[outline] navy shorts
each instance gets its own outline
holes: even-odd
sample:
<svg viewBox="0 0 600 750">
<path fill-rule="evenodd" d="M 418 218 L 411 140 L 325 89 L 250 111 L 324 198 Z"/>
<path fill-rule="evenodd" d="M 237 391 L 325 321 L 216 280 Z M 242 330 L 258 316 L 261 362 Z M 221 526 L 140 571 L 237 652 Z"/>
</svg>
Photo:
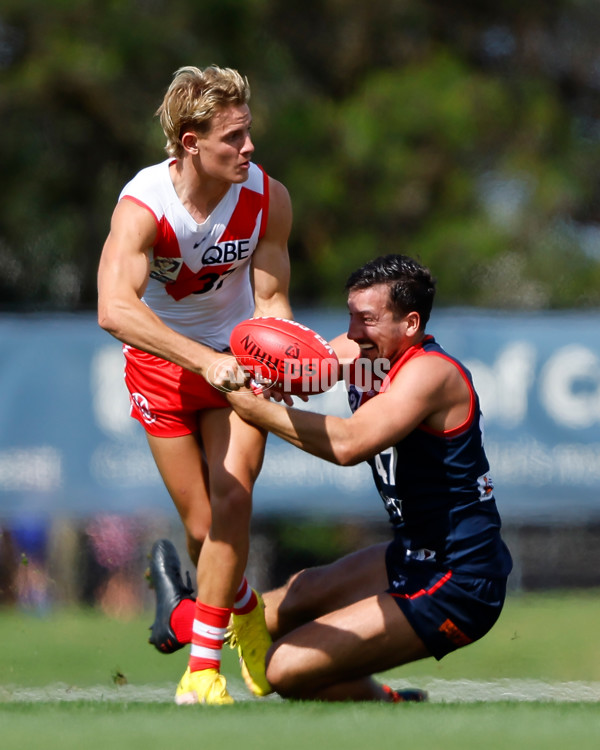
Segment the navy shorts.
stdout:
<svg viewBox="0 0 600 750">
<path fill-rule="evenodd" d="M 386 564 L 389 586 L 388 592 L 400 608 L 415 631 L 432 655 L 439 660 L 447 654 L 484 636 L 496 622 L 502 610 L 506 593 L 506 578 L 483 578 L 440 568 L 430 563 L 413 561 L 407 562 L 397 554 L 397 547 L 392 543 L 386 550 Z"/>
</svg>

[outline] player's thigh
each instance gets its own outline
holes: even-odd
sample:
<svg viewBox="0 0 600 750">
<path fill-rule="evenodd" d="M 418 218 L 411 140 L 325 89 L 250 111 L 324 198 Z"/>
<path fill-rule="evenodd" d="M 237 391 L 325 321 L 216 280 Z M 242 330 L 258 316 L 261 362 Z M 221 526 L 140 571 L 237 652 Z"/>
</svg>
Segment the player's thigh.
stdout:
<svg viewBox="0 0 600 750">
<path fill-rule="evenodd" d="M 273 608 L 278 607 L 280 627 L 287 630 L 296 625 L 316 618 L 329 612 L 342 608 L 387 589 L 388 583 L 385 561 L 385 554 L 388 542 L 371 546 L 345 556 L 330 564 L 305 569 L 292 576 L 286 585 L 275 591 L 265 594 L 265 602 Z"/>
<path fill-rule="evenodd" d="M 207 462 L 211 498 L 231 494 L 251 494 L 253 487 L 262 467 L 266 438 L 266 434 L 258 428 L 245 422 L 232 409 L 211 409 L 201 413 L 199 418 L 200 432 Z"/>
<path fill-rule="evenodd" d="M 146 433 L 151 452 L 164 483 L 188 532 L 194 537 L 200 539 L 204 538 L 210 526 L 211 515 L 208 488 L 207 468 L 197 434 L 189 434 L 177 437 L 159 437 Z"/>
<path fill-rule="evenodd" d="M 425 646 L 387 592 L 381 593 L 325 615 L 294 630 L 275 642 L 269 653 L 267 676 L 277 690 L 285 695 L 287 691 L 296 692 L 304 685 L 310 685 L 311 689 L 361 677 L 386 670 L 430 655 Z"/>
<path fill-rule="evenodd" d="M 332 611 L 349 605 L 386 590 L 389 584 L 386 567 L 386 551 L 389 544 L 387 541 L 382 543 L 376 544 L 346 555 L 327 565 L 318 567 L 311 573 L 310 568 L 304 572 L 307 584 L 316 587 L 323 592 L 323 598 L 326 602 L 326 611 Z"/>
</svg>

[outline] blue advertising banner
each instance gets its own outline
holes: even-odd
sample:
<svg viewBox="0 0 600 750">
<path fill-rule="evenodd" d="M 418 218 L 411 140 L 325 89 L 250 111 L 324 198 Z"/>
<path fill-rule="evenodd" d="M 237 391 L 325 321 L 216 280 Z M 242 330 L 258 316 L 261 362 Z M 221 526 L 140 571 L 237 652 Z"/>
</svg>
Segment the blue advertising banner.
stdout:
<svg viewBox="0 0 600 750">
<path fill-rule="evenodd" d="M 4 314 L 0 321 L 0 518 L 61 515 L 83 516 L 99 512 L 133 514 L 158 511 L 172 512 L 171 503 L 152 461 L 141 426 L 129 417 L 128 399 L 123 380 L 123 364 L 120 344 L 98 328 L 94 316 L 16 316 Z M 487 311 L 442 309 L 433 314 L 428 329 L 448 351 L 463 361 L 470 369 L 481 398 L 486 430 L 485 437 L 498 503 L 504 518 L 537 521 L 589 520 L 600 514 L 600 313 L 492 313 Z M 381 512 L 367 464 L 344 469 L 315 458 L 270 436 L 263 470 L 255 490 L 255 512 L 351 515 Z M 296 318 L 330 339 L 347 328 L 344 311 L 296 311 Z M 348 415 L 344 386 L 342 382 L 332 390 L 297 406 L 325 413 Z"/>
</svg>

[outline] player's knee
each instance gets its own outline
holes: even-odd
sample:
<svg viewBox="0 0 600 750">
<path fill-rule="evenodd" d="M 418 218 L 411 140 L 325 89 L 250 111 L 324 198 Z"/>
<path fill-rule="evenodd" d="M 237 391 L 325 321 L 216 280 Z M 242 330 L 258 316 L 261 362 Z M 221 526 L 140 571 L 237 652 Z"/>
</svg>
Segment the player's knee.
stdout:
<svg viewBox="0 0 600 750">
<path fill-rule="evenodd" d="M 208 529 L 202 531 L 197 529 L 195 533 L 186 532 L 186 545 L 190 559 L 195 566 L 197 565 L 204 540 L 208 532 Z"/>
<path fill-rule="evenodd" d="M 285 593 L 279 605 L 279 615 L 287 618 L 292 617 L 296 611 L 302 599 L 302 594 L 305 588 L 302 578 L 302 576 L 307 572 L 303 570 L 292 575 L 287 582 L 285 586 Z"/>
<path fill-rule="evenodd" d="M 318 608 L 319 586 L 319 570 L 308 568 L 293 575 L 286 585 L 286 590 L 279 606 L 279 616 L 286 620 L 298 620 L 302 621 L 313 616 Z"/>
<path fill-rule="evenodd" d="M 211 495 L 211 504 L 213 519 L 224 519 L 230 522 L 237 519 L 244 522 L 250 518 L 252 506 L 252 494 L 240 485 L 233 484 L 227 487 L 221 488 Z"/>
<path fill-rule="evenodd" d="M 296 696 L 297 688 L 295 674 L 289 659 L 286 659 L 286 648 L 282 645 L 278 646 L 274 645 L 268 653 L 266 660 L 266 676 L 268 681 L 273 688 L 275 692 L 284 697 L 292 698 Z"/>
<path fill-rule="evenodd" d="M 190 556 L 194 549 L 198 554 L 204 541 L 208 535 L 211 523 L 211 517 L 210 513 L 193 513 L 182 519 L 184 524 L 188 549 Z"/>
</svg>

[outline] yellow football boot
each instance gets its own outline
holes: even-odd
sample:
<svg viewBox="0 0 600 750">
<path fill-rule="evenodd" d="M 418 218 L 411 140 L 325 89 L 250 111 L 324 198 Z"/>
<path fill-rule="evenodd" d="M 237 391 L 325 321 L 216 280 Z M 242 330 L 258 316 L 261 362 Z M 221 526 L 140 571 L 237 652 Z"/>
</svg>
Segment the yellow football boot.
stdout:
<svg viewBox="0 0 600 750">
<path fill-rule="evenodd" d="M 176 691 L 175 704 L 182 705 L 204 704 L 209 705 L 225 705 L 235 703 L 227 690 L 225 677 L 215 669 L 208 669 L 190 672 L 189 666 L 180 681 Z"/>
<path fill-rule="evenodd" d="M 248 614 L 238 615 L 232 614 L 227 639 L 232 649 L 237 647 L 241 666 L 241 672 L 248 689 L 256 696 L 261 697 L 270 694 L 273 690 L 266 677 L 266 654 L 272 643 L 272 640 L 268 632 L 264 615 L 264 605 L 261 595 L 255 592 L 259 604 Z"/>
</svg>

